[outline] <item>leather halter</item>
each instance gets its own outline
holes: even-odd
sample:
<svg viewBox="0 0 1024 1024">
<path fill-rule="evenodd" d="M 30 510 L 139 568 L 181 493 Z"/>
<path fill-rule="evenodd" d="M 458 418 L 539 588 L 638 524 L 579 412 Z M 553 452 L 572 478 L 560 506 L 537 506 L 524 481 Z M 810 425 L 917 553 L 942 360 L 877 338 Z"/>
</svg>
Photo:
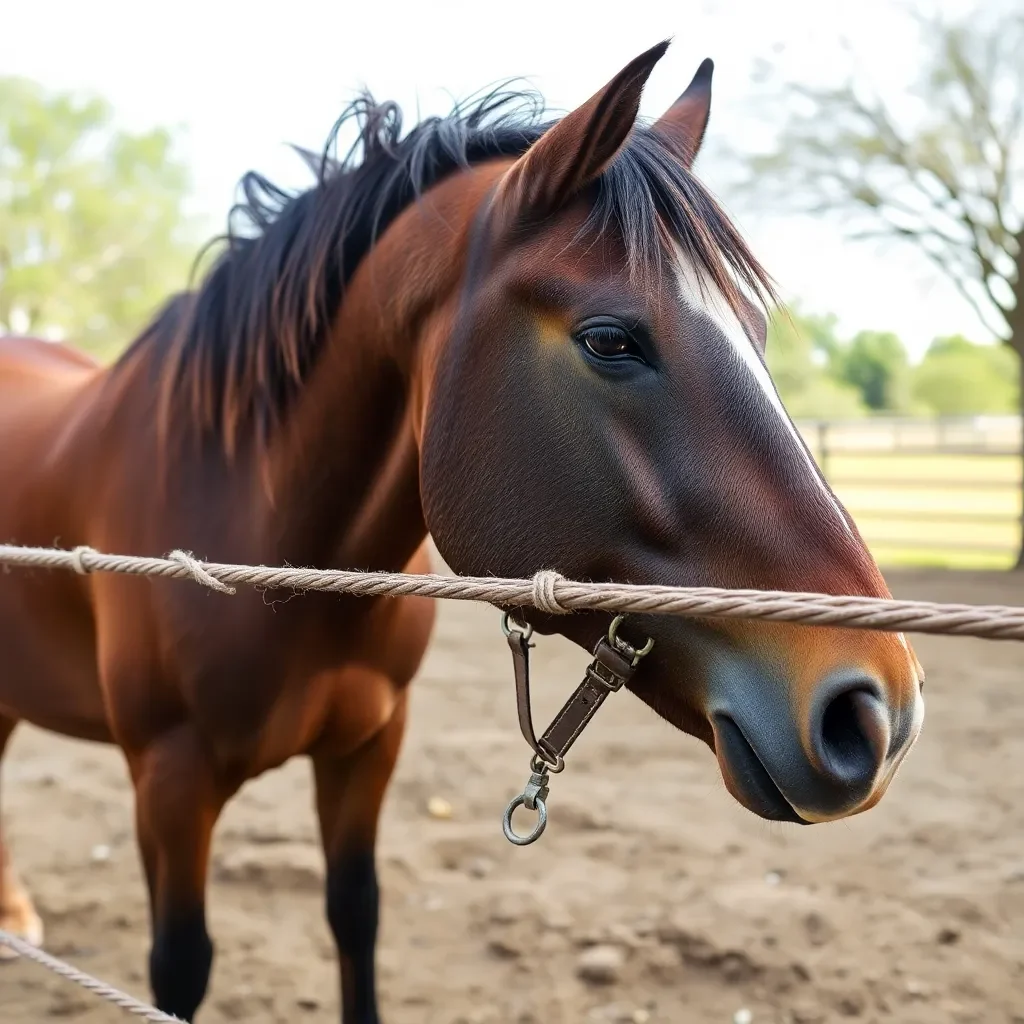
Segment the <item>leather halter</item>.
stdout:
<svg viewBox="0 0 1024 1024">
<path fill-rule="evenodd" d="M 624 616 L 616 616 L 606 636 L 598 640 L 593 650 L 593 659 L 587 668 L 583 679 L 538 740 L 532 720 L 529 670 L 529 653 L 533 626 L 522 626 L 506 614 L 502 623 L 513 659 L 518 717 L 522 734 L 534 753 L 531 763 L 531 776 L 523 792 L 508 805 L 503 823 L 505 837 L 517 845 L 529 845 L 543 833 L 547 820 L 546 800 L 548 793 L 549 774 L 563 771 L 565 755 L 610 694 L 618 691 L 632 678 L 640 661 L 654 646 L 651 638 L 638 650 L 617 635 Z M 533 830 L 525 835 L 517 834 L 511 827 L 511 814 L 521 805 L 538 812 L 538 820 Z"/>
</svg>

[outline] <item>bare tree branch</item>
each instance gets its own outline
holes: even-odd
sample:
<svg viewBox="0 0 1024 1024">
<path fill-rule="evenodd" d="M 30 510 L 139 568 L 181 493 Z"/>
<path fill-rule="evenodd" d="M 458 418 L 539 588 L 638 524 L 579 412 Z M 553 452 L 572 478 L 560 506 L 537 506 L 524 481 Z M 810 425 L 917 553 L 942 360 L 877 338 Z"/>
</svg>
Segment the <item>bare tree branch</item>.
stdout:
<svg viewBox="0 0 1024 1024">
<path fill-rule="evenodd" d="M 781 196 L 803 211 L 846 215 L 850 239 L 893 238 L 917 247 L 953 284 L 989 331 L 1006 339 L 1022 321 L 1024 290 L 1017 241 L 1024 225 L 1024 33 L 1024 18 L 1008 9 L 1002 18 L 974 13 L 955 23 L 922 14 L 918 19 L 926 51 L 917 96 L 921 103 L 916 119 L 898 118 L 880 98 L 868 94 L 855 82 L 827 88 L 793 84 L 787 90 L 793 109 L 774 150 L 748 161 L 753 189 L 763 192 L 774 185 L 790 186 Z"/>
</svg>

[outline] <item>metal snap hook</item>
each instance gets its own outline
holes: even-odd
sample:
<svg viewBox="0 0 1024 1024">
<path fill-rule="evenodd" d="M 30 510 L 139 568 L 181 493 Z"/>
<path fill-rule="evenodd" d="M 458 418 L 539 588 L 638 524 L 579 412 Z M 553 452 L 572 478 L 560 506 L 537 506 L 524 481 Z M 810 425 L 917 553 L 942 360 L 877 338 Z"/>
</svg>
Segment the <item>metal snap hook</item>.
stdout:
<svg viewBox="0 0 1024 1024">
<path fill-rule="evenodd" d="M 537 754 L 530 760 L 530 768 L 533 773 L 541 775 L 545 775 L 548 773 L 556 774 L 562 772 L 566 766 L 563 755 L 557 755 L 553 761 L 548 759 L 547 754 Z"/>
<path fill-rule="evenodd" d="M 511 801 L 505 812 L 503 820 L 503 829 L 505 837 L 512 843 L 518 846 L 530 845 L 540 837 L 546 828 L 547 820 L 546 802 L 539 796 L 535 797 L 534 802 L 538 817 L 535 826 L 529 833 L 522 835 L 515 832 L 512 826 L 512 816 L 515 810 L 526 803 L 526 794 L 520 794 Z"/>
<path fill-rule="evenodd" d="M 533 634 L 534 628 L 532 624 L 522 624 L 512 618 L 511 613 L 506 612 L 502 614 L 501 627 L 503 632 L 506 637 L 510 636 L 513 631 L 522 632 L 524 640 L 529 641 Z"/>
<path fill-rule="evenodd" d="M 623 653 L 632 655 L 632 666 L 634 666 L 653 649 L 654 639 L 649 636 L 643 648 L 637 649 L 617 636 L 618 630 L 626 615 L 619 614 L 613 620 L 608 631 L 608 640 L 611 645 Z"/>
<path fill-rule="evenodd" d="M 549 792 L 548 785 L 549 781 L 547 765 L 542 762 L 537 766 L 538 757 L 531 760 L 531 775 L 522 793 L 513 799 L 506 809 L 503 821 L 503 830 L 507 839 L 514 844 L 520 846 L 529 845 L 538 839 L 545 829 L 547 822 L 546 798 Z M 515 832 L 511 821 L 513 813 L 520 806 L 525 806 L 527 810 L 535 810 L 538 815 L 537 823 L 529 833 L 522 835 Z"/>
</svg>

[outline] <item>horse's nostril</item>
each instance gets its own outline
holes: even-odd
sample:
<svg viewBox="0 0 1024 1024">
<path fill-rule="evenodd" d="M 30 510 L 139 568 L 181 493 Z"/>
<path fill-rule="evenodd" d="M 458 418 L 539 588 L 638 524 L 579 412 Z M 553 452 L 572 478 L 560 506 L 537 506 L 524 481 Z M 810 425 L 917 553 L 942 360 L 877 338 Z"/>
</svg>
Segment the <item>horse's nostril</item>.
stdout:
<svg viewBox="0 0 1024 1024">
<path fill-rule="evenodd" d="M 888 750 L 889 740 L 889 724 L 885 707 L 876 695 L 869 690 L 859 687 L 843 691 L 830 701 L 823 713 L 820 725 L 820 752 L 822 769 L 838 781 L 852 786 L 863 785 L 873 779 Z"/>
</svg>

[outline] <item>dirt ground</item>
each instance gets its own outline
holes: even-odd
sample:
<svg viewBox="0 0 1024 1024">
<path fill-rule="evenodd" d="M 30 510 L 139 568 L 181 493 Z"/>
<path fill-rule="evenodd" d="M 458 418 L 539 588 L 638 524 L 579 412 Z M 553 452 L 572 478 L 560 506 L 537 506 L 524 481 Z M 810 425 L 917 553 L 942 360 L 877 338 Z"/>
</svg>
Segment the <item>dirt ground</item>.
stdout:
<svg viewBox="0 0 1024 1024">
<path fill-rule="evenodd" d="M 387 805 L 380 847 L 383 911 L 380 958 L 383 1013 L 388 1024 L 574 1024 L 578 1022 L 872 1022 L 1024 1022 L 1024 645 L 958 639 L 916 638 L 928 675 L 925 733 L 880 807 L 852 821 L 803 829 L 760 821 L 731 801 L 707 748 L 671 729 L 628 694 L 611 699 L 573 751 L 570 766 L 553 787 L 549 832 L 533 848 L 515 849 L 502 836 L 499 816 L 524 779 L 526 749 L 516 727 L 509 659 L 493 609 L 446 602 L 428 659 L 414 688 L 410 731 Z M 321 870 L 306 764 L 298 761 L 251 784 L 228 809 L 216 834 L 209 918 L 218 953 L 201 1024 L 318 1024 L 338 1020 L 334 956 L 321 909 Z M 46 922 L 49 950 L 145 999 L 146 911 L 132 828 L 130 793 L 120 755 L 112 750 L 25 730 L 17 734 L 5 766 L 4 809 L 13 850 Z M 0 967 L 0 1021 L 20 1024 L 59 1018 L 81 1024 L 121 1020 L 118 1012 L 32 965 L 17 961 Z M 1020 585 L 1007 575 L 888 573 L 897 596 L 979 603 L 1021 603 Z M 559 640 L 542 638 L 534 657 L 541 717 L 577 683 L 586 655 Z M 426 807 L 433 796 L 452 804 L 451 819 L 432 818 Z"/>
</svg>

